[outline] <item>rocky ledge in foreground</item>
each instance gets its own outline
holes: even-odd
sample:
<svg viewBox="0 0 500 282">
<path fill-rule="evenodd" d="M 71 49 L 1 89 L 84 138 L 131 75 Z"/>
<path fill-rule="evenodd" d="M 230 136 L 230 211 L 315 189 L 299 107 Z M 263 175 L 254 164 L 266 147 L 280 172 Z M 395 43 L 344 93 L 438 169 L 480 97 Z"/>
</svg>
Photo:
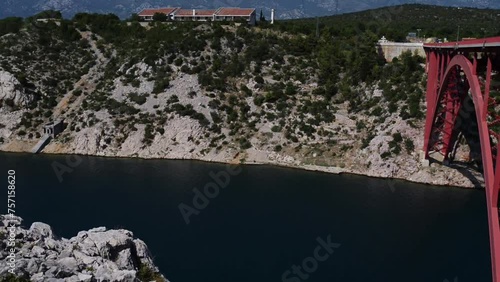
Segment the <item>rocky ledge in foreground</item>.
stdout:
<svg viewBox="0 0 500 282">
<path fill-rule="evenodd" d="M 58 238 L 54 235 L 50 226 L 44 223 L 34 222 L 28 230 L 19 227 L 22 221 L 21 217 L 13 217 L 0 215 L 0 281 L 34 281 L 61 282 L 65 281 L 72 282 L 102 282 L 106 281 L 113 282 L 163 281 L 168 282 L 159 272 L 158 268 L 154 264 L 150 253 L 145 243 L 141 240 L 134 237 L 132 232 L 125 230 L 107 230 L 103 227 L 79 232 L 77 236 L 70 239 Z M 18 278 L 17 280 L 11 275 L 10 256 L 11 244 L 15 244 L 15 265 L 14 272 Z M 15 243 L 9 244 L 11 236 L 15 238 Z M 14 223 L 17 228 L 8 230 Z M 15 235 L 10 235 L 13 230 Z"/>
</svg>

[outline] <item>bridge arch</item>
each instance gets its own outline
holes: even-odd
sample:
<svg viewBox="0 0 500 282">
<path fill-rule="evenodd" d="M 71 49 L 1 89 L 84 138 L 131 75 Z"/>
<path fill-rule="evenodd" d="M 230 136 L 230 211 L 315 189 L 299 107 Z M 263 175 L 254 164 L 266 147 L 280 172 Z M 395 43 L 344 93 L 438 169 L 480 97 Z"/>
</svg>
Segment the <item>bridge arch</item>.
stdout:
<svg viewBox="0 0 500 282">
<path fill-rule="evenodd" d="M 488 219 L 489 223 L 492 271 L 493 282 L 500 282 L 500 229 L 499 210 L 500 172 L 500 154 L 496 157 L 500 149 L 500 143 L 499 136 L 490 129 L 488 124 L 489 90 L 491 75 L 491 61 L 488 62 L 486 82 L 480 81 L 477 72 L 477 57 L 472 60 L 462 54 L 453 53 L 444 55 L 435 51 L 428 52 L 429 59 L 428 72 L 429 77 L 428 84 L 428 120 L 426 127 L 425 153 L 428 158 L 430 150 L 437 149 L 444 155 L 444 159 L 447 160 L 456 135 L 457 122 L 462 122 L 458 115 L 464 100 L 464 95 L 472 95 L 481 151 L 481 158 L 486 190 Z M 465 92 L 460 93 L 459 82 L 465 84 Z M 492 138 L 496 138 L 496 144 L 492 144 Z M 483 91 L 481 85 L 485 86 Z"/>
</svg>

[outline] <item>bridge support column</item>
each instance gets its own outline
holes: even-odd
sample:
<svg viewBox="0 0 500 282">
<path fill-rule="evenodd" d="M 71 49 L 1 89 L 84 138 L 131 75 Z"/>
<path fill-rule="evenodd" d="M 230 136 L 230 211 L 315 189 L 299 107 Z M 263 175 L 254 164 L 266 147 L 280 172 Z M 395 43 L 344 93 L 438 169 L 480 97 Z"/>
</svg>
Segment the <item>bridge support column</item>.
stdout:
<svg viewBox="0 0 500 282">
<path fill-rule="evenodd" d="M 427 52 L 428 56 L 428 64 L 427 68 L 428 72 L 428 76 L 426 98 L 427 107 L 426 120 L 424 142 L 424 147 L 423 149 L 426 159 L 429 159 L 429 142 L 431 139 L 431 133 L 434 121 L 435 108 L 437 103 L 438 80 L 438 55 L 434 52 Z"/>
<path fill-rule="evenodd" d="M 500 231 L 499 204 L 500 182 L 500 159 L 498 156 L 496 159 L 496 166 L 495 179 L 491 187 L 487 187 L 486 194 L 487 192 L 487 208 L 489 224 L 490 234 L 490 240 L 491 256 L 493 271 L 493 282 L 500 282 Z M 497 153 L 500 148 L 500 142 L 497 146 Z"/>
</svg>

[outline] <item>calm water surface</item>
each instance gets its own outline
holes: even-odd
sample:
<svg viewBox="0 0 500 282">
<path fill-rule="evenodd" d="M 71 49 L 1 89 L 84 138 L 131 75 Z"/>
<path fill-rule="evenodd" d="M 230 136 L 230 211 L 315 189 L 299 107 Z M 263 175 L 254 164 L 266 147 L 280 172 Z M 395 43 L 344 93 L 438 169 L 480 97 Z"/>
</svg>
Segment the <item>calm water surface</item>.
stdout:
<svg viewBox="0 0 500 282">
<path fill-rule="evenodd" d="M 128 229 L 147 243 L 162 273 L 173 282 L 281 282 L 283 273 L 313 255 L 319 237 L 325 240 L 330 234 L 332 242 L 341 244 L 327 260 L 318 264 L 317 270 L 309 275 L 307 281 L 334 282 L 368 281 L 395 282 L 407 281 L 426 282 L 460 281 L 491 282 L 488 231 L 484 191 L 429 186 L 344 175 L 333 175 L 265 166 L 243 166 L 240 174 L 231 177 L 229 185 L 198 214 L 190 217 L 190 224 L 186 224 L 177 206 L 182 203 L 192 206 L 194 188 L 202 188 L 212 181 L 209 173 L 226 170 L 225 165 L 188 161 L 113 159 L 82 157 L 82 162 L 59 181 L 52 165 L 56 162 L 67 165 L 67 156 L 26 155 L 0 153 L 0 173 L 6 177 L 9 169 L 16 169 L 18 215 L 25 219 L 24 225 L 28 226 L 36 220 L 51 224 L 57 235 L 68 238 L 76 235 L 78 231 L 100 226 Z M 7 190 L 5 185 L 0 201 L 6 202 Z M 289 281 L 306 281 L 292 274 Z"/>
</svg>

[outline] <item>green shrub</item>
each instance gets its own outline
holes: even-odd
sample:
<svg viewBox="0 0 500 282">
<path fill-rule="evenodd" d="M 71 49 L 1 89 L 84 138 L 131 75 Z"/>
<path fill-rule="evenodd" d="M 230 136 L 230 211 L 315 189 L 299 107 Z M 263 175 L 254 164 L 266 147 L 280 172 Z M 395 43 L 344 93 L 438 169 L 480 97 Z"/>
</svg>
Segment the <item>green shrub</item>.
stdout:
<svg viewBox="0 0 500 282">
<path fill-rule="evenodd" d="M 280 132 L 281 131 L 281 127 L 276 125 L 272 127 L 271 130 L 271 131 L 277 133 L 275 132 Z"/>
<path fill-rule="evenodd" d="M 189 74 L 191 72 L 191 68 L 190 70 L 189 66 L 185 65 L 182 65 L 181 70 L 180 68 L 181 72 Z"/>
<path fill-rule="evenodd" d="M 252 96 L 252 92 L 246 85 L 242 84 L 240 88 L 240 90 L 244 92 L 247 97 L 251 97 Z"/>
<path fill-rule="evenodd" d="M 255 83 L 263 84 L 264 83 L 264 79 L 260 76 L 256 76 L 254 80 L 257 82 Z"/>
<path fill-rule="evenodd" d="M 136 88 L 140 87 L 140 81 L 136 79 L 132 80 L 131 83 L 132 87 Z"/>
<path fill-rule="evenodd" d="M 142 105 L 147 101 L 147 97 L 143 94 L 144 95 L 140 95 L 134 92 L 128 94 L 128 98 L 132 101 L 138 104 L 138 105 Z"/>
<path fill-rule="evenodd" d="M 82 94 L 82 90 L 79 88 L 75 90 L 74 89 L 73 94 L 75 96 L 80 96 Z"/>
<path fill-rule="evenodd" d="M 183 64 L 183 59 L 179 57 L 180 58 L 175 59 L 174 64 L 179 67 L 180 66 Z"/>
<path fill-rule="evenodd" d="M 254 104 L 257 106 L 261 106 L 263 103 L 265 99 L 265 97 L 261 95 L 259 95 L 255 97 L 254 100 Z"/>
<path fill-rule="evenodd" d="M 0 281 L 3 282 L 29 282 L 30 280 L 22 276 L 16 276 L 12 274 L 8 273 L 5 277 L 0 278 Z"/>
<path fill-rule="evenodd" d="M 8 33 L 18 33 L 22 27 L 24 23 L 23 22 L 23 18 L 17 17 L 8 17 L 10 18 L 1 19 L 0 22 L 0 36 L 1 36 Z"/>
<path fill-rule="evenodd" d="M 157 78 L 155 82 L 154 87 L 152 92 L 155 94 L 156 94 L 163 92 L 168 86 L 169 88 L 170 82 L 168 78 Z"/>
<path fill-rule="evenodd" d="M 397 132 L 392 135 L 394 143 L 395 142 L 400 143 L 402 140 L 403 142 L 403 139 L 401 133 Z"/>
<path fill-rule="evenodd" d="M 390 152 L 385 152 L 383 153 L 379 156 L 383 159 L 387 159 L 391 154 Z"/>
<path fill-rule="evenodd" d="M 407 138 L 406 138 L 404 142 L 405 146 L 405 148 L 409 154 L 410 153 L 413 152 L 415 149 L 414 143 L 411 139 Z"/>
<path fill-rule="evenodd" d="M 146 281 L 165 282 L 160 273 L 157 273 L 148 267 L 146 265 L 142 264 L 137 273 L 137 278 L 141 281 Z"/>
<path fill-rule="evenodd" d="M 239 139 L 240 147 L 241 149 L 245 150 L 251 148 L 252 146 L 250 142 L 247 138 L 243 137 Z"/>
<path fill-rule="evenodd" d="M 173 95 L 167 100 L 167 104 L 173 104 L 179 102 L 178 96 L 177 95 Z"/>
<path fill-rule="evenodd" d="M 166 14 L 162 13 L 155 13 L 153 16 L 153 21 L 156 22 L 163 22 L 167 21 L 168 17 Z"/>
</svg>

